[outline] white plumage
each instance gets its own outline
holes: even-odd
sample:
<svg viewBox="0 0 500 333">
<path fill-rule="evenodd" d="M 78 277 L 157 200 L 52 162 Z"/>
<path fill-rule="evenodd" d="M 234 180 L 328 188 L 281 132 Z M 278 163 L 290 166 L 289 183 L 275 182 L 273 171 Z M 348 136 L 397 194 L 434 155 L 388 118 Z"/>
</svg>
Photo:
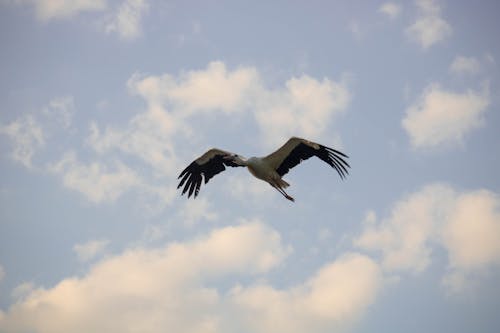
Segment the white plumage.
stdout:
<svg viewBox="0 0 500 333">
<path fill-rule="evenodd" d="M 215 175 L 225 170 L 225 166 L 238 167 L 246 167 L 255 177 L 267 182 L 281 193 L 288 200 L 294 201 L 294 199 L 286 193 L 284 189 L 290 185 L 282 178 L 289 170 L 310 157 L 316 156 L 328 164 L 336 170 L 342 179 L 348 174 L 349 164 L 343 159 L 349 157 L 337 150 L 301 138 L 291 137 L 284 145 L 274 152 L 264 157 L 252 157 L 248 159 L 236 154 L 215 148 L 209 150 L 194 161 L 182 171 L 178 178 L 182 178 L 177 188 L 184 186 L 182 194 L 188 193 L 188 197 L 194 195 L 194 199 L 198 195 L 203 179 L 206 184 Z"/>
</svg>

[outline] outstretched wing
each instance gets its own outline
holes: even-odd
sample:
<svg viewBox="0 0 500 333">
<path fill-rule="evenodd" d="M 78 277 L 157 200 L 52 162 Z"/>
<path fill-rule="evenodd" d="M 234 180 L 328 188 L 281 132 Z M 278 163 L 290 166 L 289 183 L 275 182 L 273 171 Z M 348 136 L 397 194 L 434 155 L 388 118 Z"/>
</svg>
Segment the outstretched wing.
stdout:
<svg viewBox="0 0 500 333">
<path fill-rule="evenodd" d="M 264 158 L 277 172 L 281 176 L 285 175 L 289 170 L 312 156 L 316 156 L 327 163 L 337 171 L 343 180 L 348 173 L 349 164 L 343 159 L 349 157 L 341 152 L 331 148 L 301 138 L 293 137 L 284 144 L 284 145 L 274 152 Z"/>
<path fill-rule="evenodd" d="M 203 176 L 205 184 L 215 175 L 225 170 L 225 166 L 238 167 L 243 165 L 238 164 L 231 159 L 226 158 L 236 155 L 233 153 L 214 148 L 209 150 L 200 157 L 194 161 L 182 171 L 178 178 L 182 178 L 177 188 L 184 186 L 182 193 L 183 196 L 188 191 L 188 198 L 194 194 L 194 199 L 198 195 L 201 185 Z"/>
</svg>

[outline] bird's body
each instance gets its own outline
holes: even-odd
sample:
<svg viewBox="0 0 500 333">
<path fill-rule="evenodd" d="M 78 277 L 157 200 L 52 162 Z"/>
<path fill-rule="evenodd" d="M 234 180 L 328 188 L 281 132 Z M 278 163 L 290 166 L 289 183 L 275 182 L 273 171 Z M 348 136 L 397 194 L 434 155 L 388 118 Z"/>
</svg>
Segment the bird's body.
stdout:
<svg viewBox="0 0 500 333">
<path fill-rule="evenodd" d="M 192 195 L 197 196 L 202 182 L 202 175 L 206 183 L 215 175 L 225 170 L 225 166 L 238 167 L 247 167 L 252 175 L 268 183 L 279 191 L 283 196 L 289 200 L 294 201 L 294 199 L 283 190 L 290 185 L 281 178 L 291 169 L 303 161 L 313 156 L 316 156 L 327 163 L 335 169 L 343 179 L 347 174 L 349 165 L 343 158 L 348 156 L 334 149 L 304 139 L 293 137 L 286 142 L 283 146 L 271 154 L 264 157 L 252 157 L 248 159 L 233 153 L 214 148 L 209 150 L 183 170 L 179 177 L 182 178 L 177 188 L 184 186 L 182 194 L 188 193 L 188 198 Z"/>
<path fill-rule="evenodd" d="M 255 157 L 250 157 L 246 162 L 246 166 L 251 174 L 257 178 L 265 181 L 269 181 L 274 175 L 275 177 L 279 176 L 273 168 L 261 158 Z"/>
</svg>

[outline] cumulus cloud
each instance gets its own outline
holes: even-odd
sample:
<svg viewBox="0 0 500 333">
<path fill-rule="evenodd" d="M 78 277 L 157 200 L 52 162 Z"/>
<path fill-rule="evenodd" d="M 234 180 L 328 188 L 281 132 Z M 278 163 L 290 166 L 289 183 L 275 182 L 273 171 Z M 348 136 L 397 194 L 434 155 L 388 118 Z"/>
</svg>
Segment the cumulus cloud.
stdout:
<svg viewBox="0 0 500 333">
<path fill-rule="evenodd" d="M 130 249 L 119 255 L 107 258 L 94 265 L 84 277 L 67 277 L 51 288 L 37 288 L 9 308 L 0 319 L 0 330 L 9 332 L 22 331 L 61 332 L 97 332 L 101 331 L 116 332 L 220 332 L 221 321 L 231 319 L 224 316 L 221 306 L 222 296 L 218 290 L 209 286 L 210 279 L 243 274 L 255 275 L 266 272 L 282 262 L 288 250 L 283 247 L 279 234 L 258 221 L 249 221 L 237 226 L 214 230 L 209 235 L 182 243 L 172 243 L 162 248 L 151 249 L 139 248 Z"/>
<path fill-rule="evenodd" d="M 208 64 L 206 69 L 183 72 L 176 77 L 169 74 L 158 76 L 142 76 L 138 74 L 133 75 L 128 82 L 130 91 L 143 97 L 151 106 L 160 105 L 165 105 L 173 112 L 181 112 L 187 116 L 200 112 L 219 111 L 227 113 L 241 112 L 249 106 L 255 90 L 259 88 L 259 78 L 256 69 L 251 67 L 243 67 L 230 71 L 226 68 L 225 64 L 219 61 L 215 61 Z"/>
<path fill-rule="evenodd" d="M 359 254 L 347 254 L 328 264 L 320 269 L 304 283 L 285 290 L 276 289 L 266 284 L 262 284 L 248 287 L 237 287 L 232 290 L 232 302 L 241 309 L 242 320 L 255 332 L 309 332 L 330 331 L 334 328 L 342 327 L 351 322 L 369 305 L 373 302 L 382 283 L 382 276 L 378 266 L 374 261 L 367 257 Z"/>
<path fill-rule="evenodd" d="M 475 272 L 487 270 L 500 263 L 500 199 L 498 194 L 484 189 L 460 192 L 445 184 L 431 184 L 395 203 L 390 216 L 378 221 L 372 213 L 365 223 L 364 229 L 361 235 L 355 239 L 354 244 L 362 248 L 379 252 L 383 268 L 389 272 L 423 272 L 433 259 L 433 250 L 437 247 L 444 249 L 448 256 L 449 267 L 443 280 L 444 284 L 455 291 L 459 291 L 473 277 Z"/>
<path fill-rule="evenodd" d="M 74 152 L 68 152 L 60 160 L 49 167 L 50 171 L 62 177 L 63 183 L 66 187 L 77 191 L 83 194 L 91 201 L 96 203 L 116 200 L 120 196 L 126 191 L 131 188 L 137 186 L 141 183 L 140 179 L 134 171 L 121 162 L 116 161 L 111 168 L 100 162 L 94 162 L 87 164 L 80 162 Z"/>
<path fill-rule="evenodd" d="M 449 68 L 450 72 L 454 74 L 461 75 L 471 75 L 476 74 L 480 71 L 481 67 L 480 61 L 473 57 L 456 56 Z"/>
<path fill-rule="evenodd" d="M 186 159 L 193 159 L 192 148 L 202 144 L 206 129 L 198 119 L 212 119 L 215 115 L 253 121 L 262 134 L 251 142 L 268 148 L 276 148 L 291 136 L 303 136 L 317 140 L 328 134 L 328 139 L 339 137 L 330 135 L 328 129 L 339 114 L 345 111 L 350 101 L 350 93 L 344 80 L 337 82 L 327 78 L 321 80 L 305 75 L 286 80 L 283 85 L 270 88 L 265 85 L 258 70 L 251 66 L 228 69 L 222 61 L 210 62 L 205 69 L 184 71 L 176 75 L 171 74 L 155 75 L 133 74 L 126 84 L 130 94 L 140 97 L 145 103 L 145 108 L 140 110 L 122 125 L 99 124 L 94 121 L 90 123 L 88 135 L 83 142 L 94 154 L 86 157 L 87 162 L 83 162 L 74 148 L 65 147 L 64 141 L 58 142 L 57 148 L 68 152 L 55 161 L 46 161 L 43 167 L 62 179 L 64 185 L 83 194 L 91 201 L 97 203 L 112 202 L 131 189 L 140 190 L 148 212 L 159 211 L 172 200 L 174 192 L 174 178 L 184 166 Z M 72 95 L 53 98 L 38 116 L 27 115 L 6 126 L 0 127 L 0 133 L 7 135 L 14 141 L 13 158 L 31 168 L 34 154 L 61 131 L 76 132 L 72 120 L 76 111 L 75 103 Z M 242 194 L 241 184 L 234 184 L 232 194 Z M 251 196 L 264 193 L 255 186 L 250 188 Z M 210 147 L 204 145 L 196 149 L 200 152 Z M 238 129 L 235 125 L 232 129 L 237 133 Z M 141 172 L 136 172 L 138 166 Z"/>
<path fill-rule="evenodd" d="M 443 284 L 451 294 L 456 294 L 473 290 L 482 276 L 486 273 L 491 266 L 500 264 L 500 197 L 495 193 L 483 190 L 461 195 L 456 199 L 456 209 L 451 213 L 450 221 L 442 230 L 442 238 L 443 246 L 448 250 L 449 258 L 449 265 L 447 274 L 442 279 Z"/>
<path fill-rule="evenodd" d="M 82 12 L 93 11 L 101 11 L 105 9 L 107 5 L 106 0 L 14 0 L 15 3 L 25 4 L 29 4 L 35 7 L 37 17 L 43 21 L 47 21 L 55 19 L 64 19 L 72 17 Z"/>
<path fill-rule="evenodd" d="M 402 271 L 421 272 L 426 269 L 431 261 L 432 248 L 430 242 L 435 235 L 435 227 L 446 215 L 452 208 L 454 193 L 450 187 L 443 185 L 431 185 L 397 202 L 393 207 L 390 217 L 378 221 L 373 211 L 367 214 L 364 231 L 355 241 L 355 245 L 365 249 L 378 250 L 382 255 L 382 266 L 389 271 Z"/>
<path fill-rule="evenodd" d="M 6 135 L 13 142 L 13 149 L 10 154 L 13 160 L 20 163 L 27 168 L 33 168 L 32 158 L 37 151 L 45 145 L 45 140 L 46 136 L 42 127 L 38 120 L 33 115 L 29 114 L 20 117 L 14 121 L 7 125 L 0 125 L 0 134 Z"/>
<path fill-rule="evenodd" d="M 79 260 L 84 262 L 90 260 L 94 258 L 99 254 L 103 252 L 109 243 L 109 240 L 92 240 L 85 243 L 79 244 L 74 245 L 73 249 L 77 255 Z"/>
<path fill-rule="evenodd" d="M 384 14 L 390 18 L 393 19 L 397 18 L 400 15 L 401 11 L 401 5 L 391 2 L 386 2 L 379 7 L 379 12 L 383 13 Z"/>
<path fill-rule="evenodd" d="M 420 97 L 414 104 L 407 108 L 405 117 L 402 121 L 402 125 L 410 137 L 412 146 L 416 148 L 430 148 L 455 144 L 461 144 L 464 138 L 468 133 L 481 126 L 484 122 L 484 114 L 489 104 L 489 94 L 486 86 L 481 92 L 469 90 L 465 92 L 461 93 L 444 90 L 437 84 L 431 84 L 424 91 Z"/>
<path fill-rule="evenodd" d="M 155 175 L 166 176 L 178 173 L 183 165 L 180 161 L 182 148 L 188 142 L 196 144 L 203 136 L 204 128 L 194 127 L 191 120 L 201 116 L 210 115 L 252 116 L 262 132 L 261 142 L 268 148 L 275 148 L 290 136 L 295 135 L 317 138 L 326 132 L 336 115 L 344 111 L 350 101 L 350 93 L 343 82 L 339 83 L 326 78 L 320 81 L 308 76 L 290 79 L 285 84 L 285 88 L 266 88 L 257 69 L 252 67 L 239 67 L 231 71 L 221 62 L 211 62 L 205 69 L 186 71 L 179 74 L 147 75 L 135 74 L 126 82 L 129 92 L 140 97 L 146 102 L 147 108 L 130 119 L 127 125 L 121 127 L 101 126 L 92 122 L 89 136 L 86 142 L 94 151 L 103 156 L 116 151 L 138 158 L 153 168 Z"/>
<path fill-rule="evenodd" d="M 256 120 L 263 134 L 263 139 L 267 146 L 276 148 L 290 137 L 296 135 L 311 138 L 317 138 L 324 134 L 335 117 L 346 110 L 351 98 L 349 90 L 343 82 L 339 83 L 326 78 L 320 81 L 305 75 L 298 78 L 292 78 L 285 83 L 285 89 L 264 91 L 258 96 L 255 114 Z"/>
<path fill-rule="evenodd" d="M 158 248 L 147 248 L 137 247 L 104 259 L 93 265 L 85 275 L 66 278 L 50 288 L 34 287 L 24 288 L 23 296 L 6 310 L 0 320 L 0 330 L 11 332 L 23 331 L 58 332 L 96 332 L 105 330 L 111 332 L 233 332 L 237 331 L 268 332 L 284 332 L 327 331 L 350 324 L 374 301 L 383 281 L 380 269 L 373 260 L 361 254 L 349 253 L 327 263 L 300 283 L 283 289 L 278 289 L 265 282 L 241 284 L 252 277 L 259 277 L 281 264 L 289 252 L 289 248 L 283 245 L 279 234 L 258 220 L 242 221 L 239 225 L 216 229 L 206 235 L 182 242 L 174 242 Z M 220 289 L 213 286 L 220 280 L 230 284 L 229 288 Z"/>
<path fill-rule="evenodd" d="M 148 0 L 124 0 L 109 23 L 105 27 L 106 32 L 111 33 L 111 32 L 116 33 L 123 39 L 133 39 L 137 37 L 141 34 L 141 27 L 142 17 L 149 8 Z"/>
<path fill-rule="evenodd" d="M 416 5 L 419 11 L 416 21 L 410 26 L 406 30 L 407 35 L 413 40 L 420 44 L 422 48 L 427 49 L 433 45 L 446 39 L 452 34 L 452 29 L 449 23 L 441 17 L 441 8 L 435 0 L 416 0 Z"/>
<path fill-rule="evenodd" d="M 301 77 L 288 79 L 284 88 L 272 89 L 266 88 L 263 84 L 258 71 L 251 67 L 241 67 L 229 72 L 223 62 L 211 62 L 205 70 L 191 71 L 181 74 L 178 78 L 168 75 L 143 77 L 137 74 L 130 79 L 128 84 L 131 91 L 141 96 L 148 101 L 150 108 L 163 106 L 169 109 L 178 118 L 185 118 L 199 113 L 220 112 L 231 114 L 247 111 L 252 111 L 256 121 L 265 137 L 263 141 L 273 146 L 293 135 L 302 135 L 310 137 L 317 137 L 324 133 L 334 117 L 346 109 L 350 101 L 350 94 L 344 82 L 336 82 L 326 78 L 321 81 L 305 75 Z"/>
</svg>

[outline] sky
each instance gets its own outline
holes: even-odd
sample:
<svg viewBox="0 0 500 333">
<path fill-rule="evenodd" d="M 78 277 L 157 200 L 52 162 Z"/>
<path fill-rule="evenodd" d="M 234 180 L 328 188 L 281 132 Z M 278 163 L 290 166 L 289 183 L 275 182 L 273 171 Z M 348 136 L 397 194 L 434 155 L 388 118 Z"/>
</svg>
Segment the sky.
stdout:
<svg viewBox="0 0 500 333">
<path fill-rule="evenodd" d="M 0 332 L 52 333 L 67 332 L 248 332 L 498 332 L 500 299 L 500 112 L 499 1 L 418 0 L 414 1 L 307 1 L 0 0 Z M 350 174 L 345 180 L 319 159 L 310 158 L 285 175 L 294 204 L 242 168 L 231 168 L 211 179 L 195 200 L 180 195 L 176 179 L 183 168 L 213 146 L 248 157 L 268 155 L 292 136 L 303 137 L 349 154 Z"/>
</svg>

